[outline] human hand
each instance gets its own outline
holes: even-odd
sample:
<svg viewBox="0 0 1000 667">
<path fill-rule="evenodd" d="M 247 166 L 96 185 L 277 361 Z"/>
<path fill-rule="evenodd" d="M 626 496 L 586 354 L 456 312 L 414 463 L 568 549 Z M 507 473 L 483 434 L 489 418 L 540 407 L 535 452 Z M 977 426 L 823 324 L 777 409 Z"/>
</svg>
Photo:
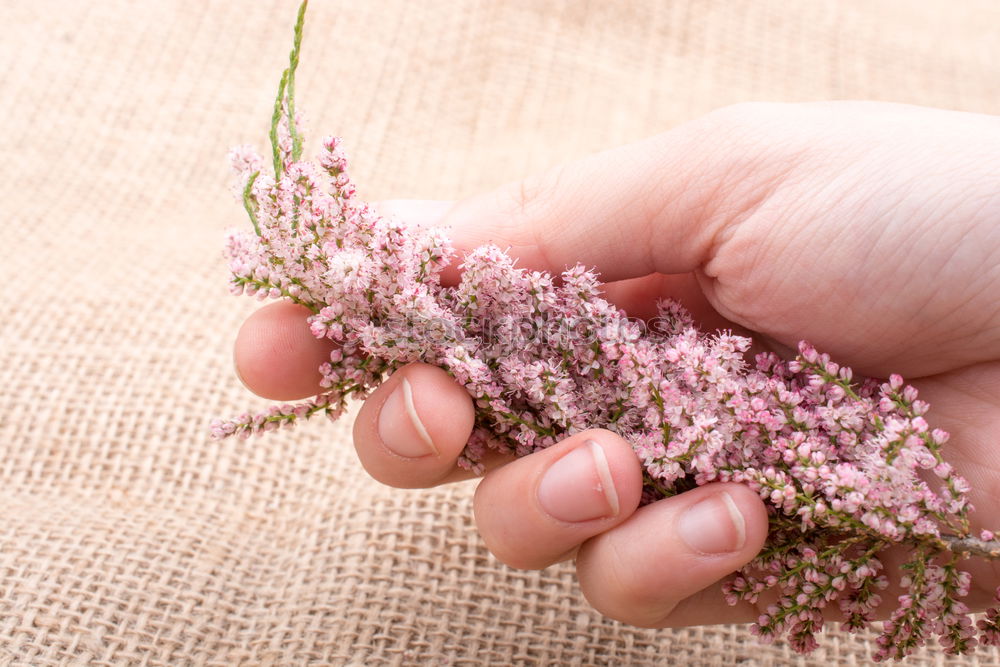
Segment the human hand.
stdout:
<svg viewBox="0 0 1000 667">
<path fill-rule="evenodd" d="M 753 333 L 759 344 L 786 353 L 803 338 L 866 376 L 902 372 L 932 405 L 931 422 L 953 434 L 945 454 L 973 487 L 972 500 L 981 510 L 995 507 L 1000 489 L 999 460 L 989 436 L 1000 432 L 1000 198 L 1000 118 L 875 103 L 834 103 L 805 105 L 742 105 L 725 109 L 651 139 L 594 156 L 539 177 L 461 203 L 399 202 L 384 207 L 414 222 L 451 225 L 456 245 L 467 250 L 490 241 L 518 256 L 520 266 L 557 272 L 577 262 L 596 267 L 608 282 L 607 297 L 637 317 L 652 315 L 656 296 L 673 296 L 688 308 L 705 329 L 728 328 Z M 727 607 L 715 582 L 752 559 L 766 538 L 767 514 L 755 493 L 737 484 L 711 484 L 637 510 L 641 483 L 639 464 L 627 443 L 608 431 L 589 431 L 515 462 L 497 456 L 475 494 L 476 521 L 487 545 L 501 560 L 515 567 L 541 567 L 575 556 L 582 591 L 600 612 L 635 625 L 659 626 L 752 620 L 759 613 L 749 604 Z M 397 372 L 365 402 L 355 427 L 355 444 L 366 470 L 385 483 L 408 487 L 430 486 L 468 476 L 453 465 L 471 430 L 473 414 L 470 396 L 441 370 L 416 363 Z M 260 395 L 283 400 L 313 395 L 330 347 L 310 335 L 303 310 L 281 302 L 261 310 L 244 325 L 237 340 L 236 359 L 243 381 Z M 970 562 L 975 588 L 967 601 L 974 608 L 986 605 L 1000 577 L 992 564 Z"/>
</svg>

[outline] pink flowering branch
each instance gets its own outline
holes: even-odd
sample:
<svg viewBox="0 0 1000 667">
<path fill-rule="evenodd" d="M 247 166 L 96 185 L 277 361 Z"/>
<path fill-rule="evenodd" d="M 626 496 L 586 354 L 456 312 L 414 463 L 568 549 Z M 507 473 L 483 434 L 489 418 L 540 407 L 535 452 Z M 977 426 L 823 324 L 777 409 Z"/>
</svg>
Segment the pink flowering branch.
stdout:
<svg viewBox="0 0 1000 667">
<path fill-rule="evenodd" d="M 700 333 L 679 303 L 660 302 L 657 318 L 648 322 L 632 319 L 602 298 L 599 277 L 582 266 L 570 268 L 558 276 L 521 269 L 498 247 L 486 245 L 463 256 L 459 284 L 443 285 L 441 273 L 459 257 L 441 228 L 424 229 L 382 216 L 356 198 L 339 138 L 326 138 L 316 163 L 301 160 L 302 140 L 293 100 L 305 5 L 300 8 L 288 67 L 282 75 L 271 124 L 273 174 L 262 172 L 262 159 L 248 146 L 232 151 L 241 197 L 254 230 L 232 232 L 227 243 L 232 292 L 292 301 L 309 309 L 311 333 L 337 345 L 321 369 L 323 393 L 308 401 L 212 424 L 215 437 L 248 436 L 295 424 L 318 414 L 340 418 L 349 398 L 363 398 L 395 369 L 415 361 L 438 365 L 469 391 L 476 407 L 475 428 L 458 464 L 481 473 L 487 449 L 524 456 L 588 428 L 605 427 L 628 438 L 644 468 L 645 503 L 716 481 L 742 482 L 759 493 L 770 511 L 770 538 L 759 556 L 723 586 L 728 602 L 758 602 L 765 590 L 777 595 L 751 629 L 765 642 L 784 635 L 798 652 L 815 649 L 826 606 L 840 609 L 844 628 L 855 632 L 871 625 L 889 580 L 878 554 L 892 546 L 909 551 L 899 582 L 903 589 L 879 638 L 875 658 L 903 657 L 933 633 L 949 653 L 964 653 L 976 646 L 976 629 L 962 600 L 969 590 L 970 576 L 956 567 L 966 557 L 1000 558 L 1000 543 L 991 532 L 970 533 L 968 485 L 941 456 L 949 435 L 924 419 L 929 407 L 897 374 L 884 381 L 858 377 L 803 341 L 793 361 L 765 353 L 748 362 L 749 339 L 726 332 Z M 983 643 L 996 644 L 1000 635 L 996 608 L 977 626 Z"/>
</svg>

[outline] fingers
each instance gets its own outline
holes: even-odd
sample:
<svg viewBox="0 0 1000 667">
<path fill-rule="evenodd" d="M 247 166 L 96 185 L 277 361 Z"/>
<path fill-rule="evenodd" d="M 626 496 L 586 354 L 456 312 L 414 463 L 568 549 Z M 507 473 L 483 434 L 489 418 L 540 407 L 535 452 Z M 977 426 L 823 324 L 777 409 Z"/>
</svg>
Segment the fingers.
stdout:
<svg viewBox="0 0 1000 667">
<path fill-rule="evenodd" d="M 472 402 L 468 394 L 442 370 L 423 364 L 412 364 L 395 373 L 365 401 L 355 422 L 354 441 L 361 462 L 373 477 L 389 485 L 408 488 L 426 487 L 473 477 L 471 473 L 456 467 L 456 461 L 471 433 L 474 417 Z M 328 360 L 332 345 L 313 336 L 306 321 L 310 313 L 306 308 L 285 302 L 277 302 L 261 308 L 245 321 L 237 337 L 234 352 L 237 373 L 248 388 L 261 396 L 277 400 L 294 400 L 314 395 L 321 392 L 319 366 Z M 484 463 L 489 470 L 510 459 L 498 454 L 491 454 Z"/>
<path fill-rule="evenodd" d="M 443 224 L 452 226 L 457 243 L 463 248 L 493 243 L 517 256 L 521 267 L 559 272 L 578 263 L 597 267 L 605 281 L 643 276 L 652 272 L 677 273 L 694 270 L 706 257 L 714 231 L 700 224 L 698 190 L 687 190 L 689 168 L 681 168 L 680 156 L 695 154 L 686 133 L 668 133 L 644 141 L 599 153 L 539 175 L 457 203 L 444 217 Z"/>
<path fill-rule="evenodd" d="M 492 192 L 454 203 L 383 202 L 379 209 L 420 224 L 438 222 L 451 228 L 457 246 L 467 250 L 491 242 L 518 257 L 520 267 L 559 272 L 578 263 L 597 268 L 606 282 L 654 273 L 674 274 L 692 271 L 706 263 L 726 222 L 739 216 L 742 202 L 758 201 L 755 184 L 767 181 L 732 136 L 733 112 L 712 114 L 655 137 L 578 160 L 541 175 L 504 186 Z"/>
<path fill-rule="evenodd" d="M 234 348 L 234 360 L 237 374 L 248 389 L 261 396 L 275 400 L 295 400 L 315 395 L 321 391 L 319 366 L 328 360 L 332 345 L 329 341 L 318 340 L 311 333 L 306 319 L 310 314 L 309 309 L 287 302 L 277 302 L 265 306 L 251 315 L 243 324 L 237 336 Z"/>
<path fill-rule="evenodd" d="M 488 473 L 477 489 L 474 505 L 477 524 L 487 546 L 504 563 L 517 568 L 538 569 L 572 556 L 582 542 L 621 523 L 633 513 L 640 500 L 642 485 L 640 464 L 630 445 L 618 436 L 608 431 L 592 430 L 576 434 L 556 445 L 515 461 Z"/>
<path fill-rule="evenodd" d="M 642 490 L 641 467 L 629 444 L 610 431 L 594 430 L 579 433 L 548 449 L 492 468 L 477 490 L 474 504 L 477 524 L 487 546 L 502 561 L 517 568 L 541 568 L 576 555 L 581 586 L 589 601 L 603 614 L 635 625 L 656 626 L 745 621 L 755 617 L 751 606 L 727 607 L 717 587 L 708 588 L 752 559 L 763 545 L 767 530 L 767 512 L 755 493 L 738 484 L 714 484 L 636 510 Z M 442 369 L 414 363 L 397 372 L 366 401 L 355 424 L 355 446 L 364 467 L 374 478 L 393 486 L 409 488 L 425 487 L 470 476 L 454 467 L 474 424 L 471 398 Z"/>
<path fill-rule="evenodd" d="M 420 488 L 469 477 L 470 473 L 457 469 L 456 461 L 472 432 L 474 412 L 471 396 L 443 370 L 424 364 L 411 364 L 396 372 L 364 402 L 354 425 L 354 444 L 362 465 L 375 479 L 392 486 L 404 488 Z"/>
<path fill-rule="evenodd" d="M 750 605 L 727 607 L 715 583 L 750 560 L 763 544 L 767 525 L 766 512 L 757 496 L 740 485 L 711 485 L 637 510 L 642 483 L 639 464 L 628 444 L 608 431 L 588 431 L 574 436 L 548 450 L 511 462 L 498 456 L 486 463 L 490 471 L 475 495 L 476 518 L 485 541 L 498 558 L 515 567 L 540 568 L 575 555 L 582 589 L 593 605 L 604 614 L 634 625 L 657 626 L 746 621 L 755 617 Z M 442 369 L 414 363 L 398 371 L 373 393 L 362 407 L 354 428 L 355 445 L 362 464 L 374 478 L 396 487 L 427 487 L 472 476 L 454 465 L 472 430 L 475 415 L 470 397 Z M 252 391 L 281 400 L 307 396 L 318 391 L 318 365 L 328 357 L 330 346 L 312 337 L 306 324 L 307 310 L 285 303 L 275 303 L 256 312 L 242 327 L 234 353 L 240 374 Z"/>
<path fill-rule="evenodd" d="M 754 492 L 742 485 L 727 483 L 708 485 L 643 507 L 621 525 L 586 542 L 577 554 L 577 572 L 583 594 L 596 609 L 611 618 L 642 627 L 662 627 L 749 621 L 756 617 L 749 604 L 730 607 L 725 603 L 717 582 L 749 562 L 760 550 L 766 538 L 768 521 L 764 504 Z"/>
</svg>

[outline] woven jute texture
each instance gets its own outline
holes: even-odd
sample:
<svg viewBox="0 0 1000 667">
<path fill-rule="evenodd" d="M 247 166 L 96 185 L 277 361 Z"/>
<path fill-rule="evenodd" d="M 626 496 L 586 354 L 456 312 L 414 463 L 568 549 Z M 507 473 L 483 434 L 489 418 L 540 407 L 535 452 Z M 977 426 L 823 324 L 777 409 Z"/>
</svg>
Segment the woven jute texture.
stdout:
<svg viewBox="0 0 1000 667">
<path fill-rule="evenodd" d="M 287 57 L 295 6 L 291 1 L 107 1 L 9 0 L 0 3 L 0 225 L 0 665 L 351 665 L 606 664 L 610 665 L 867 664 L 868 643 L 831 630 L 815 655 L 800 660 L 784 644 L 760 647 L 743 626 L 644 631 L 603 619 L 583 602 L 568 565 L 526 573 L 503 568 L 484 550 L 471 524 L 471 484 L 418 492 L 386 489 L 365 476 L 350 447 L 349 423 L 317 423 L 257 440 L 213 442 L 207 437 L 209 419 L 265 405 L 242 388 L 232 372 L 231 345 L 238 324 L 257 304 L 228 296 L 221 250 L 224 227 L 247 223 L 230 190 L 226 151 L 239 142 L 263 146 L 276 82 Z M 882 99 L 1000 114 L 1000 10 L 994 1 L 707 2 L 699 0 L 511 2 L 316 0 L 310 10 L 297 91 L 313 138 L 333 131 L 345 137 L 363 197 L 460 197 L 569 159 L 663 130 L 724 104 L 745 100 Z M 940 653 L 918 652 L 909 664 L 945 664 Z M 1000 665 L 996 651 L 982 651 L 967 664 Z"/>
</svg>

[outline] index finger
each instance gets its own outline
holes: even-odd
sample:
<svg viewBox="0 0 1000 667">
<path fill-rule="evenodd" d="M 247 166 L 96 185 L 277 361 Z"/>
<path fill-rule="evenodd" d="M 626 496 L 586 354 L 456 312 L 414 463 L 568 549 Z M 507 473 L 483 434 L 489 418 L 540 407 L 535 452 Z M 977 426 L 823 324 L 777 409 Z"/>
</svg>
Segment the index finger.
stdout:
<svg viewBox="0 0 1000 667">
<path fill-rule="evenodd" d="M 725 114 L 712 114 L 660 135 L 573 161 L 534 177 L 504 185 L 494 191 L 453 203 L 382 202 L 378 208 L 416 223 L 447 225 L 457 248 L 467 251 L 490 242 L 516 257 L 520 267 L 557 273 L 577 264 L 596 268 L 606 283 L 655 273 L 676 274 L 691 272 L 707 263 L 724 227 L 736 217 L 741 205 L 760 197 L 754 190 L 768 186 L 762 159 L 748 142 L 735 142 L 725 129 L 735 125 Z M 457 280 L 458 268 L 450 267 L 445 280 Z"/>
</svg>

